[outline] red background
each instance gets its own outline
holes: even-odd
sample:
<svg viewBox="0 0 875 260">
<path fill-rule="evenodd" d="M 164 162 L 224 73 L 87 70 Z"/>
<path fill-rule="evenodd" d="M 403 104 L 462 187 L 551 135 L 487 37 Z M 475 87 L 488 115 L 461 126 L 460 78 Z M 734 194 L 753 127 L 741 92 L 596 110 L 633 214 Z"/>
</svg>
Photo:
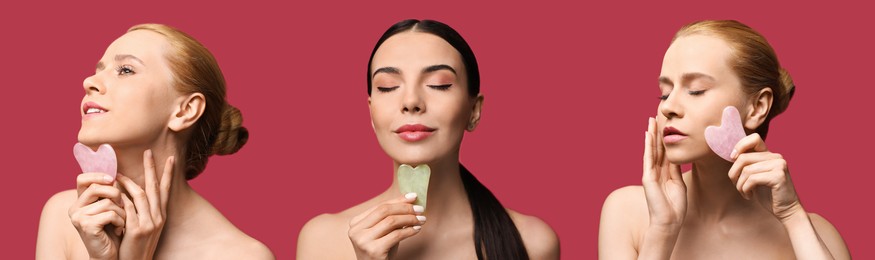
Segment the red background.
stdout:
<svg viewBox="0 0 875 260">
<path fill-rule="evenodd" d="M 0 7 L 0 63 L 4 118 L 0 136 L 4 136 L 2 193 L 3 259 L 33 258 L 40 211 L 45 201 L 56 192 L 73 188 L 78 168 L 71 154 L 79 126 L 78 106 L 84 92 L 81 86 L 109 43 L 135 24 L 147 22 L 167 23 L 193 35 L 215 54 L 228 81 L 230 103 L 243 110 L 245 126 L 252 132 L 250 142 L 236 155 L 212 158 L 205 173 L 191 183 L 243 231 L 267 244 L 280 259 L 293 259 L 298 231 L 307 220 L 323 212 L 337 212 L 382 192 L 391 182 L 391 162 L 378 146 L 369 123 L 365 74 L 367 60 L 376 40 L 391 24 L 405 18 L 436 19 L 453 26 L 470 42 L 480 62 L 485 103 L 481 127 L 465 138 L 461 161 L 509 207 L 542 218 L 559 233 L 564 259 L 595 258 L 600 207 L 609 192 L 623 186 L 640 184 L 642 146 L 647 117 L 655 114 L 658 101 L 657 78 L 662 57 L 674 32 L 682 25 L 700 19 L 738 19 L 765 34 L 799 87 L 788 111 L 773 122 L 768 145 L 788 159 L 795 184 L 807 211 L 821 213 L 840 230 L 856 259 L 875 259 L 869 243 L 873 172 L 871 165 L 873 140 L 871 62 L 873 58 L 872 7 L 830 0 L 828 5 L 751 1 L 632 4 L 621 0 L 597 5 L 542 2 L 521 5 L 434 1 L 392 1 L 344 3 L 329 1 L 307 1 L 302 4 L 243 1 L 238 4 L 171 2 L 44 3 L 39 1 Z"/>
</svg>

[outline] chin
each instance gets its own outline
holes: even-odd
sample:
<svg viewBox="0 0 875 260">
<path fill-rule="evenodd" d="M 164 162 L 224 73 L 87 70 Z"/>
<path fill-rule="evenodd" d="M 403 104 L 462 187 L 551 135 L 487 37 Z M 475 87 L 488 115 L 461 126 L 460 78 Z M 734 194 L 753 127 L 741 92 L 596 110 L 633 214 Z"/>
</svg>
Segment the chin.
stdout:
<svg viewBox="0 0 875 260">
<path fill-rule="evenodd" d="M 676 148 L 667 148 L 665 152 L 666 159 L 671 163 L 677 165 L 688 164 L 698 160 L 703 156 L 695 153 L 687 149 L 681 149 L 678 147 Z"/>
</svg>

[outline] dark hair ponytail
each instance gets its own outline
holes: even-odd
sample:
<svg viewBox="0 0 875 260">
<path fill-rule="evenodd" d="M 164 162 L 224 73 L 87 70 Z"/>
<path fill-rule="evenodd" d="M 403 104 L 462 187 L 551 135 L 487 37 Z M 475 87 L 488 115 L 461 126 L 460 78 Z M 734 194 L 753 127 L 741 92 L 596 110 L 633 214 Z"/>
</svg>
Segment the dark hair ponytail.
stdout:
<svg viewBox="0 0 875 260">
<path fill-rule="evenodd" d="M 475 246 L 478 259 L 528 259 L 528 254 L 526 249 L 523 244 L 521 236 L 509 215 L 497 198 L 462 165 L 460 163 L 460 173 L 463 184 L 469 200 L 474 220 L 475 229 L 474 234 Z M 485 258 L 482 251 L 485 251 Z"/>
<path fill-rule="evenodd" d="M 478 259 L 504 260 L 529 259 L 528 254 L 518 230 L 506 210 L 494 195 L 468 171 L 465 167 L 460 165 L 460 174 L 471 208 L 474 221 L 474 241 Z M 458 32 L 447 25 L 437 21 L 408 19 L 398 22 L 388 29 L 381 37 L 372 51 L 368 65 L 368 96 L 372 91 L 371 64 L 375 53 L 385 40 L 398 33 L 411 30 L 435 35 L 445 40 L 461 54 L 467 78 L 469 96 L 476 97 L 480 92 L 480 81 L 479 70 L 476 59 L 471 48 Z"/>
</svg>

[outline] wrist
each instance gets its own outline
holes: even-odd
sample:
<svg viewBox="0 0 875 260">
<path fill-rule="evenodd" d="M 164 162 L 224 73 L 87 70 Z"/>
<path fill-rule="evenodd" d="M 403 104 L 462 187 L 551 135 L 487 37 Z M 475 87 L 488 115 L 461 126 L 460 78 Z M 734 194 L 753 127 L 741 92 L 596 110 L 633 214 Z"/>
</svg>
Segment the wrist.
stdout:
<svg viewBox="0 0 875 260">
<path fill-rule="evenodd" d="M 810 220 L 806 211 L 799 205 L 797 208 L 787 214 L 786 217 L 780 218 L 781 223 L 785 226 L 785 228 L 789 230 L 793 227 L 801 225 L 811 225 Z"/>
</svg>

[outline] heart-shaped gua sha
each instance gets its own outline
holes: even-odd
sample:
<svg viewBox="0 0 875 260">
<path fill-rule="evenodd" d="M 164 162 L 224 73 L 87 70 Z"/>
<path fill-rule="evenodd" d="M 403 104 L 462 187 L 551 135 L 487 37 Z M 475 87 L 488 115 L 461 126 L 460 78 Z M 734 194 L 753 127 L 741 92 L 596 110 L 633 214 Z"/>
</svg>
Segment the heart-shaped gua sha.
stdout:
<svg viewBox="0 0 875 260">
<path fill-rule="evenodd" d="M 423 164 L 414 168 L 406 164 L 402 164 L 397 171 L 397 175 L 399 187 L 402 194 L 406 194 L 412 192 L 418 194 L 414 203 L 415 204 L 426 208 L 428 186 L 430 177 L 430 166 Z"/>
<path fill-rule="evenodd" d="M 109 144 L 101 144 L 96 152 L 92 150 L 87 146 L 81 143 L 75 143 L 73 150 L 74 156 L 79 164 L 82 172 L 99 172 L 104 173 L 110 176 L 114 179 L 117 174 L 117 161 L 116 154 L 113 149 Z"/>
<path fill-rule="evenodd" d="M 728 106 L 723 110 L 721 127 L 709 126 L 705 129 L 705 136 L 706 142 L 713 151 L 722 158 L 728 161 L 733 161 L 730 156 L 735 146 L 740 140 L 746 136 L 739 112 L 734 106 Z"/>
</svg>

